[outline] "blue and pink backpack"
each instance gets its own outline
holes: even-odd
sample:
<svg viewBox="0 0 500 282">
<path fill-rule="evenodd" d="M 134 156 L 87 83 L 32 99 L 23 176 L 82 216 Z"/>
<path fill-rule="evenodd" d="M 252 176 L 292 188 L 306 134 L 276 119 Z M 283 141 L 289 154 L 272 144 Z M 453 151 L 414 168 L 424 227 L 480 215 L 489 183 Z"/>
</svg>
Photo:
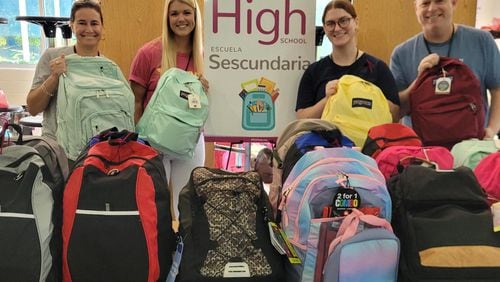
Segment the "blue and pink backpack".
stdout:
<svg viewBox="0 0 500 282">
<path fill-rule="evenodd" d="M 285 182 L 280 207 L 282 214 L 282 227 L 290 242 L 294 247 L 302 261 L 301 265 L 295 265 L 289 269 L 287 281 L 320 281 L 315 273 L 319 272 L 325 274 L 324 264 L 333 255 L 335 248 L 325 247 L 335 238 L 350 208 L 357 208 L 375 214 L 389 224 L 391 216 L 391 200 L 385 184 L 385 180 L 373 159 L 359 152 L 349 148 L 327 148 L 308 152 L 296 163 Z M 385 266 L 381 264 L 384 273 L 392 273 L 388 276 L 394 277 L 398 265 Z M 395 254 L 396 260 L 400 249 L 391 244 L 389 253 Z M 325 210 L 331 209 L 335 212 L 325 215 Z M 360 262 L 359 267 L 363 268 L 364 264 Z M 361 259 L 369 254 L 362 254 Z M 372 240 L 369 235 L 368 241 Z M 329 277 L 334 274 L 328 273 Z"/>
</svg>

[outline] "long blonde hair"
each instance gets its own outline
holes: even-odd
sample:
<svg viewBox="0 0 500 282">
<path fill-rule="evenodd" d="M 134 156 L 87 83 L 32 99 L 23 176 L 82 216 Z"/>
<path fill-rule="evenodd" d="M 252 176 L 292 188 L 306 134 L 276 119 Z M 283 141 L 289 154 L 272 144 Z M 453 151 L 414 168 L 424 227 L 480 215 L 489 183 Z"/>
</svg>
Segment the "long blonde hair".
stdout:
<svg viewBox="0 0 500 282">
<path fill-rule="evenodd" d="M 203 74 L 204 67 L 203 60 L 203 30 L 201 14 L 198 5 L 197 0 L 165 0 L 163 17 L 162 38 L 162 53 L 161 72 L 162 74 L 169 69 L 176 66 L 177 49 L 175 43 L 174 34 L 170 27 L 169 20 L 169 7 L 172 2 L 177 1 L 188 5 L 194 9 L 195 15 L 195 27 L 191 35 L 192 47 L 192 55 L 195 71 L 199 74 Z"/>
</svg>

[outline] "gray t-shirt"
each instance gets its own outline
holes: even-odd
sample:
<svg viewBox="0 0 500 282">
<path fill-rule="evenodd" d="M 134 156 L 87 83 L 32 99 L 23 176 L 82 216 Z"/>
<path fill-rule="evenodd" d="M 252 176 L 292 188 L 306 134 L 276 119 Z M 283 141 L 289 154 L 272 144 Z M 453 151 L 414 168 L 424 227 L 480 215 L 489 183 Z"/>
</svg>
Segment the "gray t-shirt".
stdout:
<svg viewBox="0 0 500 282">
<path fill-rule="evenodd" d="M 53 59 L 60 56 L 62 54 L 68 55 L 74 53 L 74 46 L 65 46 L 67 47 L 54 48 L 50 48 L 45 51 L 40 58 L 36 68 L 31 88 L 31 90 L 35 89 L 41 85 L 50 75 L 50 67 L 49 62 Z M 52 98 L 51 96 L 49 103 L 43 112 L 42 133 L 44 136 L 48 136 L 56 140 L 56 132 L 57 128 L 56 113 L 57 89 L 56 89 Z"/>
<path fill-rule="evenodd" d="M 500 57 L 499 50 L 491 34 L 485 31 L 458 24 L 451 45 L 449 41 L 441 44 L 433 44 L 429 43 L 429 48 L 431 52 L 439 54 L 441 56 L 448 56 L 448 51 L 450 57 L 459 59 L 468 66 L 469 66 L 481 83 L 481 89 L 486 101 L 486 89 L 494 89 L 500 86 Z M 394 76 L 399 91 L 405 90 L 417 78 L 417 68 L 423 58 L 429 54 L 425 44 L 424 38 L 421 32 L 395 48 L 391 56 L 390 64 L 390 68 Z"/>
</svg>

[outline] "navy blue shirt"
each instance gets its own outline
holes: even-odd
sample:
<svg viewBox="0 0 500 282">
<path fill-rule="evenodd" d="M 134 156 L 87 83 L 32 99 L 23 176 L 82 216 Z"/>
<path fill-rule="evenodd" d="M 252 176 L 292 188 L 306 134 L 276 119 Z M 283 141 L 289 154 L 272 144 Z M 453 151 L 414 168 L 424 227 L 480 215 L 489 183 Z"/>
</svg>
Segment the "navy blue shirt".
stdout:
<svg viewBox="0 0 500 282">
<path fill-rule="evenodd" d="M 378 86 L 386 97 L 386 99 L 399 106 L 400 104 L 398 92 L 394 78 L 388 66 L 382 61 L 364 52 L 351 66 L 340 66 L 334 63 L 332 59 L 328 56 L 323 58 L 309 66 L 304 73 L 301 79 L 299 86 L 296 105 L 296 111 L 300 109 L 307 108 L 314 105 L 319 101 L 325 97 L 325 86 L 331 80 L 340 79 L 340 77 L 346 74 L 355 75 Z"/>
</svg>

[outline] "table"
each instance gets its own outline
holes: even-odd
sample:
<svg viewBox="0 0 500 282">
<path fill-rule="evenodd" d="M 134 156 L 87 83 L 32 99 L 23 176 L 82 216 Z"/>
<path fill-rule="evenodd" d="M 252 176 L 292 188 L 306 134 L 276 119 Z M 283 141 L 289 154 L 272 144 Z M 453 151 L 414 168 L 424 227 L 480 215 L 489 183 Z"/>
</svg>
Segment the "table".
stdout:
<svg viewBox="0 0 500 282">
<path fill-rule="evenodd" d="M 7 108 L 0 108 L 0 113 L 7 113 L 16 112 L 20 112 L 24 111 L 24 108 L 21 106 L 10 106 Z"/>
<path fill-rule="evenodd" d="M 23 126 L 36 127 L 42 127 L 43 117 L 42 115 L 39 115 L 35 116 L 29 116 L 23 117 L 19 120 L 19 124 Z"/>
<path fill-rule="evenodd" d="M 61 17 L 39 16 L 17 16 L 15 20 L 22 21 L 26 21 L 42 26 L 45 35 L 48 39 L 49 43 L 49 47 L 55 47 L 55 43 L 56 29 L 60 28 L 64 39 L 68 40 L 72 38 L 72 33 L 69 24 L 70 17 Z"/>
</svg>

